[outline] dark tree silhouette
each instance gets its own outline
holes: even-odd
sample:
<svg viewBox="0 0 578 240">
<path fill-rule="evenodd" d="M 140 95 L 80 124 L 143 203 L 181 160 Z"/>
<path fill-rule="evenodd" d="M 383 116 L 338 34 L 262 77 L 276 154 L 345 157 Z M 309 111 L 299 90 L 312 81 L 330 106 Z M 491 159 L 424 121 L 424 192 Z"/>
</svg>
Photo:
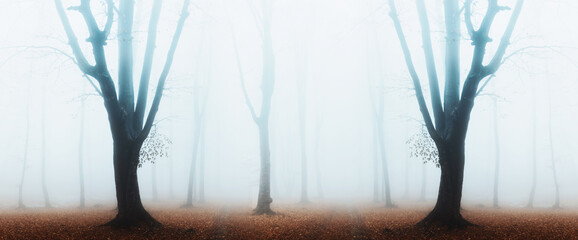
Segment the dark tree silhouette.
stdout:
<svg viewBox="0 0 578 240">
<path fill-rule="evenodd" d="M 144 224 L 152 227 L 160 225 L 144 208 L 141 201 L 138 183 L 137 172 L 140 151 L 143 143 L 150 133 L 156 115 L 158 111 L 166 79 L 169 73 L 185 20 L 188 15 L 188 7 L 190 0 L 184 0 L 179 20 L 167 56 L 146 121 L 145 116 L 151 72 L 156 41 L 157 28 L 162 4 L 162 0 L 154 0 L 148 31 L 146 48 L 136 104 L 133 83 L 134 74 L 133 65 L 133 23 L 135 2 L 130 0 L 120 0 L 118 9 L 112 0 L 106 0 L 107 16 L 102 31 L 91 9 L 90 0 L 81 0 L 80 5 L 67 8 L 79 12 L 82 16 L 90 35 L 87 41 L 91 44 L 94 60 L 94 66 L 89 62 L 83 53 L 60 0 L 54 0 L 58 14 L 65 31 L 77 65 L 83 73 L 95 79 L 98 83 L 107 113 L 113 140 L 113 161 L 118 212 L 115 218 L 106 224 L 113 227 L 127 227 Z M 114 12 L 118 10 L 118 82 L 118 94 L 114 80 L 109 71 L 106 58 L 105 48 L 114 20 Z"/>
<path fill-rule="evenodd" d="M 404 36 L 393 0 L 389 0 L 390 12 L 413 84 L 420 111 L 423 117 L 428 133 L 434 141 L 439 153 L 439 163 L 441 171 L 440 184 L 437 201 L 434 209 L 417 225 L 424 226 L 439 225 L 449 227 L 465 227 L 472 224 L 463 218 L 460 212 L 465 158 L 465 141 L 471 112 L 474 106 L 474 102 L 480 82 L 497 71 L 501 64 L 523 4 L 524 0 L 517 0 L 516 4 L 504 33 L 494 55 L 488 63 L 484 64 L 487 44 L 491 41 L 489 32 L 497 13 L 510 8 L 498 5 L 498 0 L 488 0 L 487 9 L 477 31 L 472 21 L 471 10 L 472 0 L 466 0 L 463 7 L 465 25 L 473 46 L 473 56 L 469 71 L 464 81 L 460 97 L 460 69 L 461 8 L 458 0 L 444 0 L 444 11 L 446 32 L 445 63 L 445 85 L 443 107 L 441 99 L 430 34 L 429 24 L 424 0 L 416 0 L 417 7 L 422 33 L 422 40 L 429 82 L 433 120 L 429 112 L 422 90 L 419 77 L 414 67 L 409 48 Z"/>
</svg>

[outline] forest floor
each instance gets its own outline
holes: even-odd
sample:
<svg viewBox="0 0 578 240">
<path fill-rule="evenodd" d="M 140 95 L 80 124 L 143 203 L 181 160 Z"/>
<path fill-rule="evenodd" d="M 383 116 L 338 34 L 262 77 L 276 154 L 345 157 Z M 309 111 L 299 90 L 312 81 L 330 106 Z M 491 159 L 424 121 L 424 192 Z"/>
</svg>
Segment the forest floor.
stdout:
<svg viewBox="0 0 578 240">
<path fill-rule="evenodd" d="M 466 229 L 431 229 L 427 230 L 415 227 L 415 223 L 425 216 L 429 209 L 424 207 L 387 209 L 376 205 L 357 206 L 305 205 L 294 205 L 272 206 L 278 214 L 273 216 L 251 216 L 249 206 L 239 207 L 228 206 L 222 207 L 202 205 L 198 207 L 186 209 L 155 204 L 147 207 L 152 215 L 163 224 L 161 228 L 151 229 L 114 230 L 109 227 L 98 226 L 115 216 L 115 212 L 112 207 L 106 207 L 79 209 L 68 209 L 58 208 L 46 209 L 0 210 L 0 239 L 236 239 L 390 239 L 578 239 L 578 210 L 526 209 L 500 209 L 477 207 L 466 207 L 463 213 L 464 217 L 477 225 Z"/>
</svg>

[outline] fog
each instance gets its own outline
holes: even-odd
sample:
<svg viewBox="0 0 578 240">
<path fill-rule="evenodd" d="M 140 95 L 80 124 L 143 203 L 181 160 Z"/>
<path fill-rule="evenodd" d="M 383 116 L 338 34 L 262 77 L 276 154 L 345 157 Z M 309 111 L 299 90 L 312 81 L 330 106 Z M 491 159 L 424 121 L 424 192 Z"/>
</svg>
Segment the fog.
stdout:
<svg viewBox="0 0 578 240">
<path fill-rule="evenodd" d="M 374 173 L 378 174 L 378 201 L 383 201 L 383 169 L 376 138 L 374 106 L 383 109 L 384 144 L 392 202 L 403 207 L 418 203 L 423 187 L 425 201 L 433 206 L 438 194 L 440 169 L 433 163 L 411 155 L 408 139 L 425 130 L 411 81 L 389 12 L 387 1 L 329 0 L 279 0 L 272 3 L 271 37 L 275 63 L 275 83 L 269 121 L 271 156 L 271 193 L 273 205 L 298 203 L 301 198 L 302 177 L 299 112 L 300 82 L 304 93 L 308 193 L 310 202 L 339 203 L 369 203 L 375 200 Z M 103 100 L 69 57 L 72 53 L 53 1 L 28 0 L 16 1 L 1 0 L 0 17 L 0 113 L 0 209 L 18 208 L 20 182 L 24 168 L 22 200 L 27 207 L 43 207 L 42 158 L 46 159 L 45 184 L 53 207 L 74 207 L 79 205 L 80 186 L 78 159 L 82 156 L 87 206 L 114 205 L 116 201 L 113 162 L 113 141 Z M 198 200 L 202 187 L 206 203 L 254 206 L 257 202 L 260 174 L 259 129 L 253 121 L 243 93 L 235 50 L 236 46 L 248 97 L 259 115 L 261 107 L 262 55 L 262 30 L 259 26 L 261 1 L 201 0 L 192 2 L 155 121 L 156 131 L 169 139 L 167 155 L 142 164 L 138 171 L 140 191 L 145 206 L 153 202 L 155 184 L 159 201 L 182 204 L 186 201 L 196 122 L 194 106 L 198 104 L 203 114 L 201 140 L 195 175 L 194 199 Z M 578 85 L 578 35 L 571 27 L 577 20 L 578 4 L 573 1 L 543 1 L 527 0 L 524 6 L 501 67 L 476 99 L 467 134 L 463 195 L 463 204 L 491 206 L 493 199 L 497 133 L 500 160 L 499 201 L 501 206 L 517 208 L 527 206 L 532 186 L 532 158 L 536 157 L 536 191 L 534 207 L 551 207 L 556 200 L 552 158 L 555 164 L 561 208 L 578 208 L 578 149 L 575 144 L 578 137 L 578 99 L 574 93 Z M 418 15 L 413 1 L 397 1 L 399 15 L 416 69 L 429 103 L 429 91 Z M 149 106 L 179 17 L 182 1 L 164 1 L 160 17 L 151 84 Z M 436 62 L 440 79 L 444 77 L 445 30 L 442 0 L 426 1 Z M 134 70 L 136 79 L 140 76 L 152 2 L 136 1 L 134 29 Z M 78 12 L 66 11 L 88 61 L 93 60 L 85 23 Z M 487 53 L 493 56 L 512 11 L 499 12 L 491 29 Z M 117 28 L 115 24 L 105 47 L 109 69 L 115 80 L 118 73 L 118 53 Z M 462 23 L 461 70 L 462 79 L 469 71 L 473 48 Z M 106 1 L 93 1 L 93 12 L 101 27 L 106 19 Z M 474 25 L 479 25 L 485 10 L 485 1 L 475 1 L 472 8 Z M 62 0 L 65 8 L 79 3 L 75 1 Z M 504 1 L 499 3 L 513 7 L 515 1 Z"/>
</svg>

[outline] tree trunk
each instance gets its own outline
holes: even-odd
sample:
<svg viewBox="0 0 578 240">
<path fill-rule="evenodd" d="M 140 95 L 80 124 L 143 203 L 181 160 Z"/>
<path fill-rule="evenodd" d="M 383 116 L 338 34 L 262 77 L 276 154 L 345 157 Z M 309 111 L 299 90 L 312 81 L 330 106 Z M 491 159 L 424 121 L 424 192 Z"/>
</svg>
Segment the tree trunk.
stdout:
<svg viewBox="0 0 578 240">
<path fill-rule="evenodd" d="M 268 120 L 260 121 L 259 128 L 260 156 L 261 163 L 260 177 L 260 181 L 258 199 L 257 205 L 253 212 L 254 215 L 261 215 L 265 214 L 269 215 L 276 214 L 271 210 L 270 206 L 273 200 L 272 200 L 270 192 L 270 151 L 268 129 Z"/>
<path fill-rule="evenodd" d="M 301 203 L 309 203 L 307 186 L 308 182 L 307 159 L 306 147 L 305 116 L 305 105 L 303 99 L 301 99 L 299 108 L 300 120 L 300 139 L 301 161 Z M 300 98 L 304 98 L 304 96 L 299 96 Z M 303 94 L 305 93 L 300 93 Z"/>
<path fill-rule="evenodd" d="M 463 175 L 464 171 L 465 155 L 464 140 L 455 140 L 442 143 L 437 146 L 439 153 L 439 159 L 441 170 L 440 184 L 437 201 L 433 210 L 422 220 L 417 224 L 426 227 L 438 225 L 450 228 L 456 227 L 461 228 L 471 225 L 473 225 L 463 218 L 460 212 L 461 206 Z"/>
<path fill-rule="evenodd" d="M 30 90 L 30 85 L 27 89 L 26 115 L 26 133 L 24 146 L 24 150 L 23 163 L 20 182 L 19 187 L 19 197 L 18 208 L 22 209 L 26 207 L 23 203 L 23 186 L 25 178 L 27 160 L 28 158 L 29 139 L 30 131 L 30 95 L 31 97 Z M 28 83 L 30 84 L 30 80 Z"/>
<path fill-rule="evenodd" d="M 157 188 L 157 168 L 156 164 L 152 164 L 151 169 L 151 173 L 152 191 L 152 197 L 153 201 L 159 201 L 158 193 Z"/>
<path fill-rule="evenodd" d="M 498 194 L 500 167 L 500 150 L 499 145 L 500 147 L 498 132 L 498 116 L 497 103 L 497 99 L 493 99 L 493 107 L 494 129 L 494 133 L 495 155 L 495 164 L 494 179 L 493 200 L 493 205 L 494 209 L 499 207 L 498 200 Z"/>
<path fill-rule="evenodd" d="M 419 201 L 425 201 L 426 189 L 426 183 L 427 185 L 426 177 L 427 179 L 426 163 L 422 164 L 422 178 L 421 189 L 420 194 Z"/>
<path fill-rule="evenodd" d="M 375 132 L 374 130 L 373 139 L 373 183 L 374 187 L 373 196 L 373 202 L 377 203 L 378 202 L 379 202 L 379 180 L 378 173 L 379 175 L 378 164 L 378 151 L 379 151 L 377 147 L 377 137 Z"/>
<path fill-rule="evenodd" d="M 82 99 L 81 106 L 80 125 L 80 129 L 78 151 L 78 165 L 79 175 L 80 197 L 80 203 L 79 207 L 84 209 L 85 205 L 85 192 L 84 175 L 83 156 L 84 136 L 85 114 L 85 101 L 86 100 Z"/>
<path fill-rule="evenodd" d="M 555 188 L 555 202 L 553 206 L 553 208 L 560 208 L 559 189 L 558 179 L 557 176 L 555 160 L 554 155 L 553 137 L 552 124 L 552 106 L 550 84 L 548 81 L 548 114 L 548 129 L 549 135 L 550 151 L 550 155 L 552 166 L 552 172 L 554 180 Z"/>
<path fill-rule="evenodd" d="M 127 228 L 144 224 L 150 227 L 160 226 L 160 223 L 153 218 L 144 208 L 141 201 L 138 182 L 137 171 L 139 160 L 139 154 L 141 145 L 133 142 L 124 142 L 120 143 L 114 142 L 114 156 L 113 156 L 116 192 L 118 213 L 114 219 L 104 225 Z"/>
<path fill-rule="evenodd" d="M 385 207 L 389 208 L 390 207 L 394 207 L 396 206 L 392 203 L 390 190 L 390 186 L 388 172 L 389 174 L 385 150 L 385 141 L 383 125 L 383 117 L 379 117 L 380 121 L 377 123 L 378 131 L 378 136 L 380 152 L 381 157 L 382 161 L 382 170 L 384 186 L 385 200 Z"/>
<path fill-rule="evenodd" d="M 204 203 L 205 201 L 205 150 L 206 152 L 205 145 L 205 130 L 204 128 L 205 124 L 202 124 L 201 131 L 200 147 L 199 160 L 199 178 L 200 176 L 199 183 L 199 197 L 198 202 L 200 203 Z M 204 123 L 204 118 L 203 121 Z"/>
<path fill-rule="evenodd" d="M 197 122 L 195 124 L 195 132 L 194 134 L 192 154 L 193 154 L 189 171 L 189 179 L 187 191 L 187 200 L 183 207 L 192 207 L 193 205 L 193 200 L 194 196 L 193 195 L 194 192 L 196 165 L 198 155 L 198 151 L 200 136 L 199 126 L 200 124 L 198 123 L 199 119 L 195 118 Z"/>
<path fill-rule="evenodd" d="M 534 85 L 532 89 L 532 113 L 533 111 L 532 122 L 533 126 L 532 133 L 532 181 L 531 190 L 527 207 L 532 209 L 534 200 L 537 181 L 537 171 L 536 142 L 537 141 L 536 134 L 537 130 L 536 117 L 536 92 L 535 87 L 536 89 L 535 82 Z"/>
<path fill-rule="evenodd" d="M 47 188 L 46 179 L 46 83 L 43 83 L 42 98 L 42 124 L 41 128 L 42 140 L 41 146 L 42 156 L 42 161 L 41 165 L 42 165 L 41 175 L 42 187 L 43 195 L 45 203 L 45 207 L 48 208 L 52 207 L 50 201 Z"/>
</svg>

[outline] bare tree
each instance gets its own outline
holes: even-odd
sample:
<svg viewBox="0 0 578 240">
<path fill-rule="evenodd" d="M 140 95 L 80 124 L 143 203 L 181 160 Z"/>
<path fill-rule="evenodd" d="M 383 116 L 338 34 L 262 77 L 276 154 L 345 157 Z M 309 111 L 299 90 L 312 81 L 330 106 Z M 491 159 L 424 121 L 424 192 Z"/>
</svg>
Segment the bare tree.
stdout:
<svg viewBox="0 0 578 240">
<path fill-rule="evenodd" d="M 555 160 L 554 147 L 553 143 L 554 143 L 553 137 L 552 122 L 552 96 L 551 90 L 550 81 L 547 81 L 548 101 L 548 130 L 549 138 L 550 154 L 552 174 L 554 179 L 555 195 L 555 202 L 553 206 L 554 209 L 560 208 L 559 186 Z"/>
<path fill-rule="evenodd" d="M 31 95 L 30 90 L 31 86 L 30 85 L 30 80 L 28 80 L 27 96 L 26 105 L 25 112 L 26 110 L 26 128 L 24 148 L 23 163 L 19 187 L 19 195 L 18 208 L 22 209 L 26 208 L 23 202 L 23 189 L 26 172 L 28 157 L 29 142 L 30 130 L 30 99 Z"/>
<path fill-rule="evenodd" d="M 500 147 L 498 125 L 498 101 L 497 97 L 493 97 L 492 100 L 493 118 L 494 138 L 495 158 L 494 175 L 493 198 L 493 207 L 498 209 L 499 205 L 498 196 L 499 190 L 500 163 Z"/>
<path fill-rule="evenodd" d="M 82 16 L 90 35 L 87 41 L 91 44 L 94 61 L 94 66 L 89 62 L 83 53 L 60 0 L 54 0 L 58 14 L 65 31 L 76 62 L 82 72 L 95 79 L 98 83 L 107 113 L 113 140 L 113 161 L 118 212 L 115 218 L 105 225 L 116 227 L 127 227 L 143 224 L 150 226 L 156 226 L 160 225 L 144 208 L 142 204 L 138 185 L 137 170 L 139 163 L 139 156 L 142 145 L 150 132 L 161 101 L 165 82 L 169 73 L 187 14 L 190 0 L 184 0 L 180 16 L 155 93 L 151 107 L 145 122 L 145 114 L 148 97 L 149 84 L 156 41 L 157 28 L 162 4 L 162 0 L 154 0 L 148 31 L 146 48 L 136 103 L 133 82 L 134 75 L 133 64 L 133 23 L 135 2 L 130 0 L 120 0 L 118 8 L 112 0 L 106 0 L 107 15 L 102 31 L 91 9 L 90 0 L 81 0 L 78 6 L 69 7 L 69 9 L 78 11 Z M 114 11 L 118 12 L 118 85 L 118 94 L 114 80 L 109 71 L 106 58 L 105 48 L 114 20 Z"/>
<path fill-rule="evenodd" d="M 259 215 L 267 214 L 270 215 L 275 214 L 270 207 L 272 202 L 270 186 L 271 184 L 271 168 L 269 132 L 269 121 L 271 106 L 271 101 L 273 94 L 275 82 L 275 59 L 273 49 L 271 34 L 272 1 L 268 0 L 261 0 L 262 14 L 258 14 L 252 9 L 256 24 L 261 35 L 262 45 L 262 78 L 261 91 L 262 97 L 260 115 L 257 115 L 248 95 L 245 85 L 244 76 L 234 32 L 233 37 L 235 55 L 240 77 L 241 84 L 244 96 L 252 118 L 259 130 L 260 156 L 260 163 L 261 167 L 260 172 L 259 189 L 257 205 L 252 214 Z"/>
<path fill-rule="evenodd" d="M 42 189 L 45 206 L 47 208 L 52 207 L 49 196 L 47 187 L 46 176 L 46 92 L 47 90 L 45 81 L 43 81 L 42 88 L 42 94 L 41 113 L 42 117 L 41 122 L 41 150 L 42 154 L 41 159 L 41 175 Z"/>
<path fill-rule="evenodd" d="M 389 179 L 389 173 L 387 161 L 386 156 L 384 129 L 385 114 L 384 110 L 385 104 L 385 87 L 383 81 L 384 81 L 382 73 L 377 76 L 378 80 L 376 86 L 371 87 L 371 81 L 372 80 L 368 79 L 369 83 L 368 82 L 370 96 L 371 106 L 374 119 L 374 125 L 377 138 L 377 143 L 381 160 L 382 168 L 382 175 L 383 179 L 384 189 L 385 207 L 395 207 L 391 199 L 391 193 Z M 377 63 L 380 69 L 381 65 L 381 59 L 378 54 L 377 59 Z M 378 49 L 377 39 L 375 43 L 375 48 Z M 369 50 L 368 53 L 369 56 Z"/>
<path fill-rule="evenodd" d="M 464 227 L 472 224 L 463 218 L 460 212 L 465 158 L 465 141 L 471 112 L 480 82 L 497 71 L 501 64 L 524 1 L 518 0 L 495 53 L 488 64 L 484 64 L 486 52 L 486 45 L 490 42 L 489 31 L 498 12 L 510 8 L 498 5 L 498 0 L 488 0 L 487 9 L 478 29 L 474 28 L 471 11 L 472 0 L 466 0 L 463 7 L 465 25 L 473 46 L 473 58 L 460 95 L 460 68 L 461 8 L 458 0 L 444 0 L 444 9 L 446 34 L 445 61 L 445 85 L 443 107 L 440 94 L 438 79 L 431 41 L 429 25 L 424 0 L 416 0 L 417 7 L 422 33 L 422 40 L 429 82 L 433 119 L 430 115 L 422 90 L 419 77 L 415 69 L 408 45 L 405 39 L 393 0 L 389 0 L 390 12 L 403 52 L 405 59 L 414 87 L 418 104 L 429 134 L 435 143 L 439 153 L 439 162 L 441 170 L 441 176 L 438 197 L 435 207 L 418 225 L 427 226 L 437 224 L 449 227 Z"/>
<path fill-rule="evenodd" d="M 306 111 L 307 106 L 306 102 L 307 92 L 307 59 L 308 59 L 305 47 L 304 48 L 305 43 L 301 43 L 296 52 L 296 65 L 298 100 L 299 135 L 300 139 L 301 165 L 301 203 L 309 203 L 308 194 L 308 172 L 307 163 L 308 165 L 307 156 L 306 131 Z"/>
<path fill-rule="evenodd" d="M 200 145 L 204 145 L 204 138 L 202 137 L 205 118 L 206 105 L 209 91 L 209 71 L 202 67 L 201 63 L 197 63 L 195 67 L 198 75 L 194 80 L 193 93 L 193 137 L 192 156 L 189 174 L 189 181 L 187 191 L 187 200 L 183 207 L 192 207 L 194 198 L 196 171 L 197 163 L 202 166 L 198 166 L 204 168 L 204 162 L 202 164 L 197 160 L 201 157 L 199 153 Z M 210 40 L 206 40 L 205 27 L 202 32 L 202 38 L 196 59 L 201 59 L 203 51 L 206 47 L 205 44 L 210 44 Z M 206 82 L 204 85 L 201 81 L 206 78 Z M 201 172 L 204 169 L 200 169 Z M 199 70 L 204 69 L 204 71 Z M 210 56 L 209 52 L 208 56 Z"/>
</svg>

